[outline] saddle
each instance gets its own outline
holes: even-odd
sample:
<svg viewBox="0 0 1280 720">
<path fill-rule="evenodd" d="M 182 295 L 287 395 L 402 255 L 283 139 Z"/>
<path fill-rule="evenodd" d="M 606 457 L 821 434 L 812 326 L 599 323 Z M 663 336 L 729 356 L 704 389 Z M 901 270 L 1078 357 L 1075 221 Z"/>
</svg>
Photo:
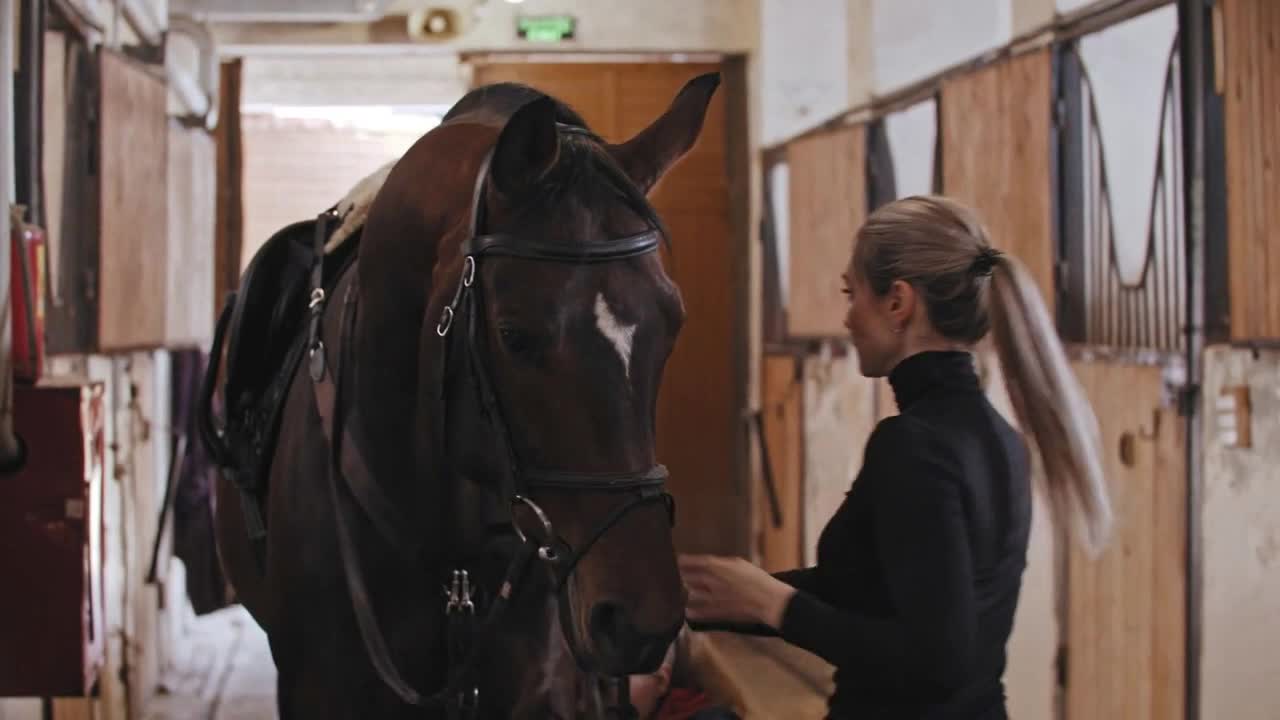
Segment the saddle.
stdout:
<svg viewBox="0 0 1280 720">
<path fill-rule="evenodd" d="M 259 249 L 241 276 L 239 288 L 228 296 L 217 325 L 201 398 L 200 421 L 202 438 L 224 476 L 240 489 L 249 536 L 259 545 L 266 537 L 262 508 L 284 402 L 299 365 L 307 350 L 311 283 L 317 260 L 317 251 L 337 225 L 328 212 L 315 219 L 294 223 L 276 232 Z M 360 229 L 323 255 L 322 286 L 329 295 L 358 253 Z M 212 403 L 221 361 L 225 366 L 222 400 L 222 428 L 215 428 Z"/>
</svg>

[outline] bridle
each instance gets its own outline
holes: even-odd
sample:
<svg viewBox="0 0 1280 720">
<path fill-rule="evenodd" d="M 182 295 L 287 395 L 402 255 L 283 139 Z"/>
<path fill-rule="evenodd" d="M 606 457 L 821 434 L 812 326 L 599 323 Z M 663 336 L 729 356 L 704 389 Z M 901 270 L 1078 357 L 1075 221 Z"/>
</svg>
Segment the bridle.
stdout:
<svg viewBox="0 0 1280 720">
<path fill-rule="evenodd" d="M 503 579 L 483 618 L 479 618 L 469 570 L 456 567 L 446 588 L 447 641 L 450 677 L 445 687 L 428 697 L 417 692 L 398 672 L 377 624 L 339 496 L 340 479 L 382 536 L 399 550 L 417 546 L 409 525 L 375 482 L 349 430 L 355 423 L 348 417 L 341 430 L 336 426 L 339 388 L 351 342 L 342 342 L 333 370 L 327 368 L 327 351 L 319 333 L 326 300 L 322 280 L 323 247 L 334 213 L 323 214 L 316 225 L 317 266 L 313 271 L 310 335 L 310 371 L 324 430 L 333 456 L 329 476 L 339 544 L 352 603 L 369 658 L 383 681 L 408 705 L 447 707 L 451 717 L 474 717 L 479 707 L 479 689 L 470 676 L 534 558 L 548 568 L 555 582 L 562 631 L 581 670 L 593 671 L 573 620 L 568 582 L 575 568 L 600 539 L 632 511 L 649 504 L 664 504 L 674 524 L 674 498 L 663 489 L 669 473 L 660 463 L 638 472 L 599 473 L 530 467 L 519 457 L 479 343 L 485 328 L 480 270 L 485 258 L 503 257 L 538 262 L 593 264 L 623 261 L 657 251 L 661 235 L 656 229 L 634 235 L 571 246 L 534 242 L 510 234 L 484 233 L 486 209 L 484 200 L 490 177 L 491 149 L 478 169 L 470 212 L 469 236 L 461 245 L 462 269 L 454 294 L 442 311 L 435 330 L 445 343 L 442 383 L 448 383 L 450 361 L 466 358 L 483 417 L 505 449 L 508 469 L 503 478 L 503 496 L 508 509 L 528 510 L 535 522 L 522 527 L 516 512 L 510 512 L 510 527 L 518 540 Z M 577 549 L 558 537 L 547 513 L 531 498 L 535 491 L 625 494 L 630 498 L 612 511 Z M 342 307 L 341 334 L 344 341 L 350 337 L 354 321 L 357 278 L 351 278 Z M 628 678 L 618 678 L 616 717 L 635 718 L 628 694 Z M 594 136 L 584 129 L 557 123 L 558 131 Z M 448 421 L 448 392 L 440 393 L 442 419 Z M 443 438 L 446 423 L 436 425 Z"/>
</svg>

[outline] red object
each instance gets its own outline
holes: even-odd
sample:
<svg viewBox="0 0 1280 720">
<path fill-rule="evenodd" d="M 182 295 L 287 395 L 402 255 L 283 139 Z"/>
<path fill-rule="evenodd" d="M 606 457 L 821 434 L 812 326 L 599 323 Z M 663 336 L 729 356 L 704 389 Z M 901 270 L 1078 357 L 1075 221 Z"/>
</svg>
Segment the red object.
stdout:
<svg viewBox="0 0 1280 720">
<path fill-rule="evenodd" d="M 673 688 L 667 696 L 655 716 L 655 720 L 686 720 L 699 711 L 713 706 L 711 699 L 703 692 L 696 690 L 684 688 Z"/>
<path fill-rule="evenodd" d="M 15 379 L 29 383 L 37 383 L 43 370 L 44 356 L 44 314 L 46 241 L 44 231 L 39 227 L 23 222 L 21 211 L 16 209 L 11 215 L 11 304 L 13 308 L 13 370 Z"/>
<path fill-rule="evenodd" d="M 25 464 L 15 472 L 0 475 L 0 696 L 47 697 L 86 696 L 93 686 L 104 659 L 102 506 L 104 489 L 103 387 L 99 383 L 61 381 L 38 386 L 14 385 L 14 425 L 26 448 Z"/>
</svg>

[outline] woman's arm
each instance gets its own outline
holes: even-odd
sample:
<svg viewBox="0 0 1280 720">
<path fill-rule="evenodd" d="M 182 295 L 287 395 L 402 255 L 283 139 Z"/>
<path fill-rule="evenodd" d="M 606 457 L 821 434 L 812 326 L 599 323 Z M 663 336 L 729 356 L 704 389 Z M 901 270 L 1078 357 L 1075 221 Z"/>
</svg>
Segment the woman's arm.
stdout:
<svg viewBox="0 0 1280 720">
<path fill-rule="evenodd" d="M 773 573 L 774 577 L 798 589 L 821 596 L 824 594 L 819 590 L 819 585 L 816 567 L 807 567 Z"/>
<path fill-rule="evenodd" d="M 783 613 L 780 634 L 785 639 L 854 674 L 873 675 L 894 686 L 943 692 L 959 685 L 975 653 L 976 618 L 972 564 L 955 460 L 944 455 L 923 428 L 910 418 L 899 416 L 882 422 L 869 441 L 866 458 L 873 487 L 873 531 L 896 617 L 879 618 L 833 607 L 815 594 L 800 590 L 793 595 Z"/>
</svg>

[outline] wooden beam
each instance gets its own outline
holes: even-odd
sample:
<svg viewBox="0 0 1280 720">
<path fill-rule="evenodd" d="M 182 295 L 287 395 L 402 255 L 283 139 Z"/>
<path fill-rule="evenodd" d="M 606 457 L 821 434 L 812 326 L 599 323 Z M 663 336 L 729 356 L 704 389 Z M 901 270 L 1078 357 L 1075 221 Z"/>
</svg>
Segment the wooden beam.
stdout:
<svg viewBox="0 0 1280 720">
<path fill-rule="evenodd" d="M 240 274 L 243 226 L 242 173 L 242 156 L 240 112 L 242 61 L 237 59 L 222 63 L 220 71 L 219 110 L 220 114 L 215 133 L 217 160 L 217 210 L 214 261 L 215 265 L 214 296 L 215 312 L 221 311 L 227 293 L 237 288 Z"/>
</svg>

